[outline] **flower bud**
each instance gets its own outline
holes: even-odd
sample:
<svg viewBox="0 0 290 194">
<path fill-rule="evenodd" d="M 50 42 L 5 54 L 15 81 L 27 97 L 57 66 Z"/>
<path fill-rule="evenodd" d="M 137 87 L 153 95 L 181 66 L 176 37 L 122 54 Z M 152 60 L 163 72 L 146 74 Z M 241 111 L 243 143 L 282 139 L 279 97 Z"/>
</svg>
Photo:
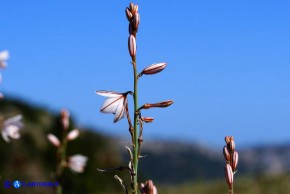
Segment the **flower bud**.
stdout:
<svg viewBox="0 0 290 194">
<path fill-rule="evenodd" d="M 231 140 L 231 136 L 225 136 L 225 141 L 227 145 L 229 144 Z"/>
<path fill-rule="evenodd" d="M 237 167 L 238 161 L 238 152 L 236 151 L 235 150 L 232 156 L 232 160 L 231 165 L 233 172 L 235 172 Z"/>
<path fill-rule="evenodd" d="M 166 66 L 166 63 L 155 63 L 157 64 L 153 64 L 147 67 L 143 70 L 139 76 L 139 77 L 144 74 L 146 75 L 150 75 L 158 73 L 163 70 Z"/>
<path fill-rule="evenodd" d="M 230 153 L 233 153 L 235 149 L 235 145 L 234 138 L 233 136 L 226 136 L 225 139 L 225 141 Z"/>
<path fill-rule="evenodd" d="M 223 154 L 226 161 L 229 162 L 230 160 L 230 154 L 228 149 L 227 146 L 224 146 L 223 150 Z"/>
<path fill-rule="evenodd" d="M 154 121 L 154 118 L 152 117 L 141 117 L 141 120 L 146 123 L 150 123 Z"/>
<path fill-rule="evenodd" d="M 132 35 L 130 35 L 128 41 L 128 47 L 130 55 L 132 58 L 136 56 L 136 41 L 134 36 Z"/>
<path fill-rule="evenodd" d="M 133 27 L 133 29 L 137 31 L 140 21 L 140 17 L 139 13 L 136 13 L 133 17 L 133 23 L 132 21 Z"/>
<path fill-rule="evenodd" d="M 138 5 L 134 5 L 131 10 L 132 14 L 134 15 L 138 13 Z"/>
<path fill-rule="evenodd" d="M 169 106 L 174 103 L 173 102 L 172 100 L 165 100 L 167 101 L 163 101 L 158 103 L 149 104 L 147 103 L 142 106 L 141 109 L 147 109 L 155 107 L 164 108 Z"/>
<path fill-rule="evenodd" d="M 152 180 L 147 180 L 145 184 L 141 183 L 140 185 L 140 189 L 142 194 L 157 194 L 157 190 L 155 186 L 156 185 L 154 185 Z"/>
<path fill-rule="evenodd" d="M 127 7 L 125 10 L 126 16 L 129 22 L 131 22 L 133 16 L 129 8 Z"/>
<path fill-rule="evenodd" d="M 233 181 L 233 172 L 231 166 L 228 164 L 227 163 L 224 169 L 225 177 L 227 183 L 230 189 L 232 187 Z"/>
<path fill-rule="evenodd" d="M 230 142 L 228 147 L 230 152 L 233 153 L 235 149 L 235 143 L 233 139 L 233 137 Z"/>
<path fill-rule="evenodd" d="M 64 130 L 67 130 L 69 126 L 69 112 L 67 110 L 63 109 L 63 111 L 62 109 L 60 114 L 61 120 L 61 122 L 63 126 Z"/>
<path fill-rule="evenodd" d="M 59 140 L 56 136 L 52 134 L 49 134 L 48 133 L 47 138 L 55 147 L 59 147 L 60 145 L 60 141 Z"/>
<path fill-rule="evenodd" d="M 132 11 L 134 8 L 134 3 L 131 2 L 129 5 L 129 8 L 131 12 L 132 12 Z"/>
<path fill-rule="evenodd" d="M 79 135 L 79 130 L 77 129 L 73 129 L 75 130 L 70 131 L 67 136 L 67 139 L 71 141 L 72 140 L 76 139 Z"/>
</svg>

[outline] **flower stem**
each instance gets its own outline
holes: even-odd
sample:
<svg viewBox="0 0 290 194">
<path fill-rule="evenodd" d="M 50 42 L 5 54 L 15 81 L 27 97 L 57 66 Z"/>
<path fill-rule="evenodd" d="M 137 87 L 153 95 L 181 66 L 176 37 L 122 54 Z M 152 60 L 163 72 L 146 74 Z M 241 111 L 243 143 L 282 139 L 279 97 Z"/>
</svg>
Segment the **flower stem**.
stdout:
<svg viewBox="0 0 290 194">
<path fill-rule="evenodd" d="M 66 134 L 67 136 L 65 129 L 63 132 L 63 139 L 62 143 L 57 152 L 58 161 L 56 173 L 57 179 L 59 182 L 61 179 L 61 175 L 62 177 L 63 172 L 66 162 L 66 151 L 67 143 Z M 62 194 L 62 186 L 60 181 L 57 187 L 57 194 Z"/>
<path fill-rule="evenodd" d="M 138 106 L 138 77 L 136 65 L 136 56 L 134 57 L 132 57 L 133 62 L 134 78 L 134 96 L 133 94 L 134 100 L 134 138 L 134 142 L 132 142 L 134 147 L 133 160 L 134 170 L 135 174 L 134 174 L 132 186 L 133 186 L 133 194 L 137 194 L 138 184 L 138 173 L 137 175 L 138 169 L 138 149 L 139 151 L 138 136 L 139 132 L 138 127 L 138 112 L 137 114 Z"/>
</svg>

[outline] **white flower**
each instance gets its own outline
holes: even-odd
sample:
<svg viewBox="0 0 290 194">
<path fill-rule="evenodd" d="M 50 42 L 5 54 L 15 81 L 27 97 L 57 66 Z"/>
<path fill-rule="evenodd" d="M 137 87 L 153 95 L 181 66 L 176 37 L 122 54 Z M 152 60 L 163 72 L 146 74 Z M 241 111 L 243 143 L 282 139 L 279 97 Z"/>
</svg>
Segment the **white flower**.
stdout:
<svg viewBox="0 0 290 194">
<path fill-rule="evenodd" d="M 87 157 L 79 154 L 72 156 L 69 158 L 68 165 L 71 170 L 78 173 L 82 173 L 84 170 L 84 168 L 88 159 Z"/>
<path fill-rule="evenodd" d="M 114 119 L 114 123 L 115 123 L 122 119 L 125 115 L 125 108 L 127 101 L 127 94 L 132 92 L 120 93 L 116 93 L 118 92 L 99 90 L 101 91 L 96 91 L 97 94 L 107 97 L 107 98 L 102 106 L 100 110 L 103 113 L 112 113 L 115 115 Z"/>
<path fill-rule="evenodd" d="M 5 68 L 7 66 L 6 61 L 7 60 L 9 59 L 9 53 L 6 49 L 5 51 L 0 52 L 0 68 Z"/>
<path fill-rule="evenodd" d="M 60 146 L 60 142 L 58 138 L 54 135 L 53 134 L 49 134 L 48 133 L 47 138 L 54 146 L 59 147 Z"/>
<path fill-rule="evenodd" d="M 72 140 L 76 139 L 79 135 L 79 130 L 77 129 L 73 129 L 75 130 L 70 131 L 67 136 L 67 139 L 71 141 Z"/>
<path fill-rule="evenodd" d="M 21 121 L 22 117 L 22 115 L 18 115 L 13 117 L 12 117 L 4 121 L 2 128 L 2 135 L 3 139 L 7 142 L 11 142 L 10 141 L 9 137 L 13 139 L 17 139 L 20 138 L 19 130 L 23 127 L 23 125 Z"/>
</svg>

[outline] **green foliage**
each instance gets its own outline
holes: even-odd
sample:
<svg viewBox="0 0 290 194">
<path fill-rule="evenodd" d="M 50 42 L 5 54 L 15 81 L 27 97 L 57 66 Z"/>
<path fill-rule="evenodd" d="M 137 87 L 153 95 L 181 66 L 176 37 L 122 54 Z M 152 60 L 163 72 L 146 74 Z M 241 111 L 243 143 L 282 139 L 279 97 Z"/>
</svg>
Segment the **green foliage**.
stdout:
<svg viewBox="0 0 290 194">
<path fill-rule="evenodd" d="M 290 188 L 290 175 L 261 176 L 251 177 L 239 177 L 237 174 L 235 181 L 235 193 L 242 194 L 289 194 Z M 218 180 L 216 181 L 209 181 L 195 182 L 177 185 L 164 185 L 158 186 L 158 193 L 173 194 L 177 194 L 175 193 L 182 194 L 228 194 L 226 181 L 222 180 Z"/>
<path fill-rule="evenodd" d="M 17 114 L 22 114 L 25 127 L 21 132 L 21 138 L 17 140 L 12 140 L 11 143 L 6 143 L 1 137 L 0 142 L 0 152 L 1 156 L 0 169 L 0 175 L 2 184 L 5 180 L 38 181 L 54 181 L 53 176 L 56 166 L 56 149 L 46 138 L 47 133 L 53 133 L 60 137 L 61 133 L 58 114 L 54 114 L 44 109 L 32 106 L 20 101 L 7 99 L 0 101 L 0 105 L 4 119 Z M 69 142 L 68 151 L 68 155 L 81 154 L 87 156 L 89 160 L 83 174 L 77 174 L 72 172 L 68 169 L 65 170 L 64 175 L 62 179 L 64 183 L 64 193 L 68 194 L 85 193 L 107 193 L 116 191 L 120 191 L 120 187 L 113 177 L 114 174 L 105 174 L 97 172 L 97 168 L 104 168 L 121 165 L 121 155 L 112 145 L 111 139 L 105 136 L 88 129 L 81 129 L 80 137 L 73 141 Z M 53 189 L 49 188 L 23 188 L 20 193 L 35 193 L 50 194 L 55 193 Z M 6 189 L 0 185 L 0 193 L 16 193 L 15 189 Z M 71 128 L 74 128 L 73 123 L 71 119 Z"/>
</svg>

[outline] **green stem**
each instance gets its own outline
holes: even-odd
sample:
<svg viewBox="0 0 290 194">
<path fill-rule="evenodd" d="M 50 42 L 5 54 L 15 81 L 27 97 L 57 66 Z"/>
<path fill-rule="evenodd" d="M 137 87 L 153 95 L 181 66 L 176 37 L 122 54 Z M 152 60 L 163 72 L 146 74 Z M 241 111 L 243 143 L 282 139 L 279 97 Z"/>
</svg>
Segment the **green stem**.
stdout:
<svg viewBox="0 0 290 194">
<path fill-rule="evenodd" d="M 230 190 L 229 189 L 229 194 L 234 194 L 234 185 L 232 183 Z"/>
<path fill-rule="evenodd" d="M 67 142 L 66 135 L 67 135 L 65 131 L 63 133 L 63 139 L 62 143 L 57 152 L 58 156 L 57 155 L 58 159 L 57 170 L 56 174 L 57 176 L 57 180 L 59 181 L 59 185 L 57 187 L 57 194 L 62 194 L 62 186 L 60 180 L 63 173 L 64 168 L 66 164 L 66 152 Z"/>
<path fill-rule="evenodd" d="M 138 169 L 138 149 L 139 151 L 138 136 L 139 132 L 138 127 L 138 116 L 137 112 L 138 108 L 138 77 L 136 65 L 136 57 L 131 58 L 133 59 L 134 77 L 134 96 L 133 94 L 134 100 L 134 142 L 132 142 L 134 146 L 133 161 L 134 168 L 135 174 L 133 178 L 133 194 L 137 194 L 138 184 L 138 173 L 137 175 Z"/>
<path fill-rule="evenodd" d="M 62 194 L 62 186 L 59 184 L 56 189 L 57 190 L 57 194 Z"/>
</svg>

